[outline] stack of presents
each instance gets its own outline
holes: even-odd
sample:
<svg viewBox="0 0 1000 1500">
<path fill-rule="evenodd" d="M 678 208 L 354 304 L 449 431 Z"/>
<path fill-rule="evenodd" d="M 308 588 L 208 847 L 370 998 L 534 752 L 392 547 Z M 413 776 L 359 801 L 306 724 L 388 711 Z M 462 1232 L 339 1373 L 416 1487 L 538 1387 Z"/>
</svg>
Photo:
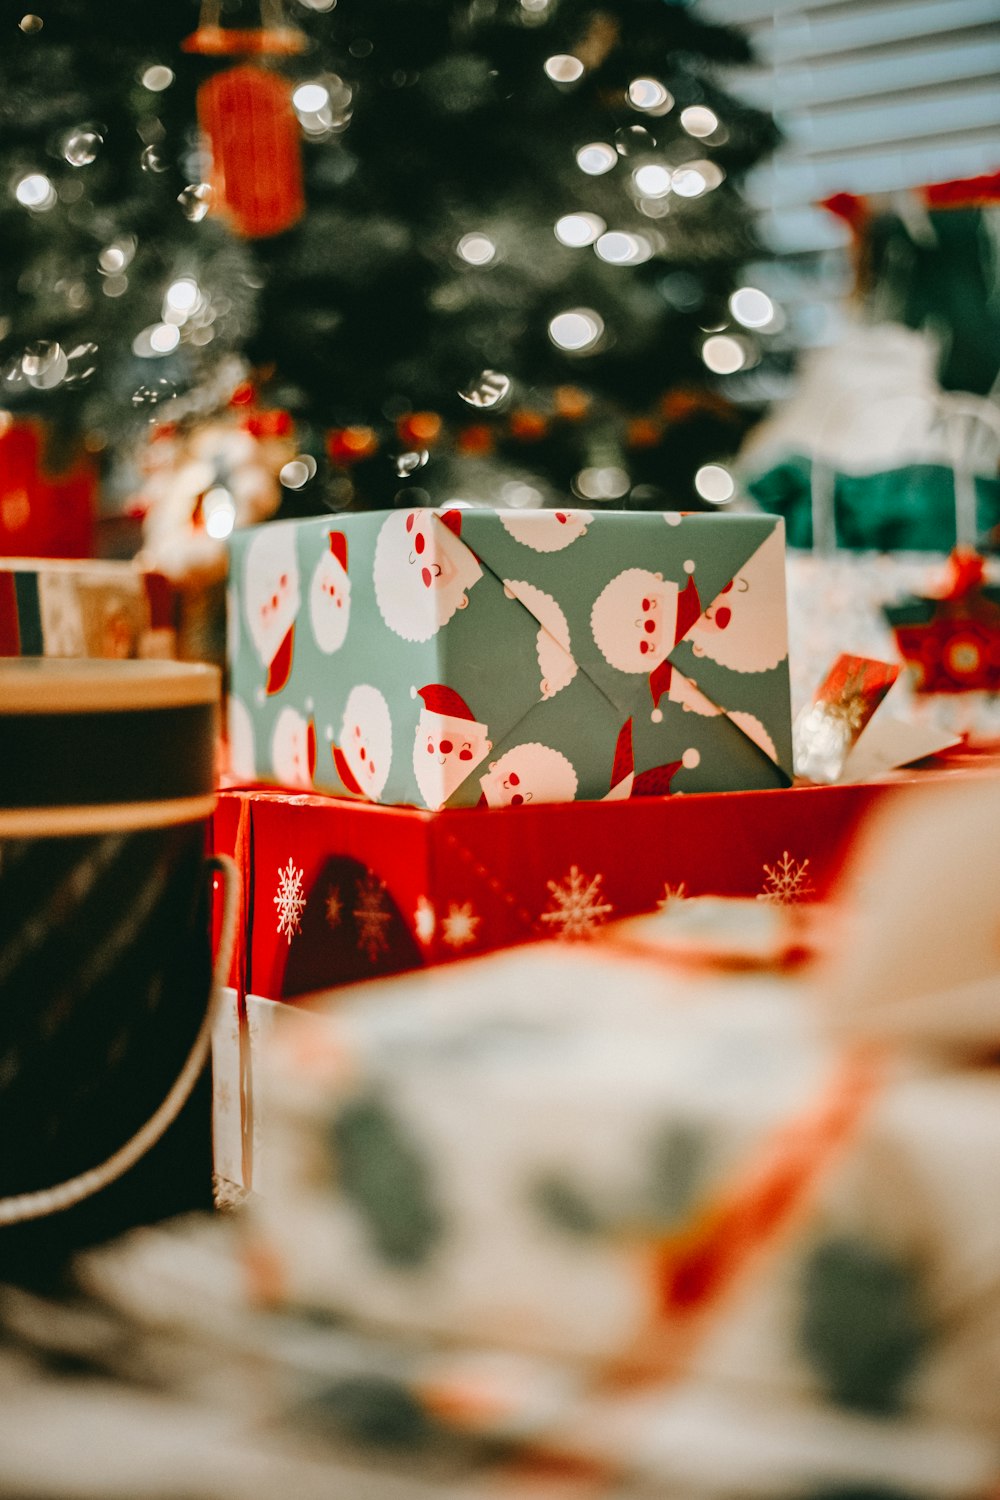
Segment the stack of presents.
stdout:
<svg viewBox="0 0 1000 1500">
<path fill-rule="evenodd" d="M 885 770 L 946 744 L 899 724 L 875 738 L 876 708 L 898 670 L 858 660 L 839 665 L 807 728 L 792 735 L 782 522 L 776 516 L 450 509 L 273 522 L 232 537 L 228 595 L 228 765 L 212 826 L 213 851 L 234 858 L 243 884 L 236 947 L 214 1032 L 215 1162 L 222 1195 L 243 1202 L 226 1230 L 242 1320 L 225 1335 L 249 1362 L 256 1409 L 336 1436 L 413 1494 L 581 1500 L 996 1496 L 1000 1485 L 1000 1200 L 986 1183 L 1000 1161 L 996 917 L 1000 841 L 980 837 L 1000 802 L 990 758 L 962 755 L 904 774 Z M 183 1279 L 184 1245 L 146 1276 L 134 1250 L 144 1301 Z M 196 1274 L 173 1310 L 224 1337 Z M 896 819 L 899 838 L 879 834 L 853 888 L 843 879 L 877 818 Z M 801 733 L 806 763 L 823 766 L 810 785 L 795 775 Z"/>
</svg>

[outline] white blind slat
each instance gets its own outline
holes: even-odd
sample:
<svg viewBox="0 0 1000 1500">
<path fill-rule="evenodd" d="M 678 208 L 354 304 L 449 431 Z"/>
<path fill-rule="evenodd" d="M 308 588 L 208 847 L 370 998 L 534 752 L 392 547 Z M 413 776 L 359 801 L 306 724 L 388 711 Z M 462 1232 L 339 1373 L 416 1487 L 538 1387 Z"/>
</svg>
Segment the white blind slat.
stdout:
<svg viewBox="0 0 1000 1500">
<path fill-rule="evenodd" d="M 871 54 L 861 53 L 832 61 L 811 57 L 808 63 L 784 66 L 777 74 L 771 67 L 736 70 L 725 81 L 733 93 L 758 107 L 783 109 L 801 106 L 821 106 L 870 97 L 890 96 L 902 91 L 948 83 L 961 86 L 965 81 L 979 79 L 991 81 L 994 88 L 1000 87 L 1000 27 L 995 33 L 974 31 L 950 41 L 908 43 L 894 50 L 888 60 L 880 48 Z"/>
</svg>

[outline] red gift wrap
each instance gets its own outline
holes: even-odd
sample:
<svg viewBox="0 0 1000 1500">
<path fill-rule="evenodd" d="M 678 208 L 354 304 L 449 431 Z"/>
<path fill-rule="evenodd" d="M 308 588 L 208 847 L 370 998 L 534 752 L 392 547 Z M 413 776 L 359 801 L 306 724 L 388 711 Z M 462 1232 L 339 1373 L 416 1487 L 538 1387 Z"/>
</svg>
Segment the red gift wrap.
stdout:
<svg viewBox="0 0 1000 1500">
<path fill-rule="evenodd" d="M 882 783 L 646 798 L 639 802 L 549 804 L 527 809 L 462 809 L 437 813 L 369 805 L 318 794 L 291 794 L 274 790 L 222 790 L 213 824 L 215 851 L 236 855 L 244 880 L 243 944 L 230 980 L 239 993 L 280 1000 L 366 978 L 449 961 L 538 939 L 585 940 L 616 918 L 652 911 L 670 900 L 708 894 L 788 902 L 813 901 L 827 896 L 861 822 L 878 801 L 900 795 L 938 775 L 965 774 L 965 762 L 956 757 L 940 771 L 909 771 Z"/>
</svg>

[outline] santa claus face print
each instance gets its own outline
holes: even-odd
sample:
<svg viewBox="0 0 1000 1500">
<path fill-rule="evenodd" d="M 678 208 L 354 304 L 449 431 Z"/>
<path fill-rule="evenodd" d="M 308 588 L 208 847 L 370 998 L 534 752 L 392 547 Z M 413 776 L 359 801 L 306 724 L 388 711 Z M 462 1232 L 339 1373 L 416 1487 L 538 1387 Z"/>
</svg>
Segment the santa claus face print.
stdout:
<svg viewBox="0 0 1000 1500">
<path fill-rule="evenodd" d="M 664 659 L 675 644 L 678 590 L 676 584 L 644 569 L 633 568 L 624 571 L 610 581 L 596 600 L 591 613 L 591 626 L 596 643 L 609 664 L 622 672 L 647 674 Z"/>
<path fill-rule="evenodd" d="M 479 780 L 489 807 L 518 806 L 534 803 L 571 801 L 575 798 L 578 780 L 574 767 L 564 755 L 549 746 L 535 742 L 529 742 L 514 747 L 490 765 L 488 773 Z"/>
<path fill-rule="evenodd" d="M 775 667 L 787 654 L 787 643 L 785 606 L 784 558 L 781 531 L 774 530 L 692 627 L 690 639 L 696 656 L 705 656 L 736 672 L 759 672 Z"/>
<path fill-rule="evenodd" d="M 244 703 L 235 694 L 229 694 L 227 702 L 228 768 L 231 775 L 242 780 L 252 780 L 256 775 L 254 730 L 251 717 Z"/>
<path fill-rule="evenodd" d="M 492 746 L 486 725 L 471 719 L 430 712 L 425 708 L 421 713 L 414 741 L 413 768 L 420 794 L 429 809 L 438 810 L 485 758 Z"/>
<path fill-rule="evenodd" d="M 536 651 L 540 675 L 540 692 L 542 699 L 551 698 L 569 684 L 576 675 L 577 666 L 572 656 L 569 629 L 565 615 L 555 598 L 527 581 L 505 579 L 505 595 L 518 599 L 538 622 L 539 628 L 536 639 Z"/>
<path fill-rule="evenodd" d="M 388 705 L 382 693 L 369 684 L 362 684 L 352 689 L 346 702 L 341 729 L 340 749 L 360 791 L 372 800 L 378 800 L 388 778 L 392 755 L 392 725 Z"/>
<path fill-rule="evenodd" d="M 588 523 L 593 519 L 591 514 L 582 510 L 532 510 L 524 511 L 511 510 L 499 512 L 500 519 L 506 530 L 515 540 L 539 553 L 549 553 L 563 550 L 586 533 Z"/>
<path fill-rule="evenodd" d="M 416 510 L 391 514 L 380 530 L 375 550 L 374 581 L 377 603 L 387 626 L 408 641 L 427 641 L 459 610 L 468 606 L 468 591 L 483 574 L 478 561 L 457 535 L 459 512 L 448 513 L 445 518 L 430 510 Z"/>
<path fill-rule="evenodd" d="M 315 765 L 315 733 L 313 724 L 294 709 L 287 707 L 281 710 L 275 723 L 271 746 L 271 760 L 275 777 L 285 786 L 303 789 L 312 788 Z"/>
<path fill-rule="evenodd" d="M 244 569 L 244 590 L 246 617 L 250 635 L 260 660 L 265 667 L 270 667 L 294 624 L 300 607 L 299 572 L 296 553 L 295 530 L 292 525 L 273 524 L 255 533 L 246 553 Z"/>
<path fill-rule="evenodd" d="M 310 620 L 316 644 L 323 653 L 330 654 L 340 649 L 346 637 L 350 615 L 350 579 L 340 559 L 333 550 L 326 550 L 314 570 L 310 584 L 309 602 Z"/>
</svg>

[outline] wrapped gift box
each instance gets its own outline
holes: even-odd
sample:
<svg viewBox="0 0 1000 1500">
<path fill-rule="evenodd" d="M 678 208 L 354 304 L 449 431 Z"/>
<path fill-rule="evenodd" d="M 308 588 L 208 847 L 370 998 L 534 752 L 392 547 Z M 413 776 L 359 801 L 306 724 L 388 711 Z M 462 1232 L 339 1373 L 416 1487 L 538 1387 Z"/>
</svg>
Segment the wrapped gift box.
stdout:
<svg viewBox="0 0 1000 1500">
<path fill-rule="evenodd" d="M 586 942 L 617 918 L 664 908 L 693 895 L 743 896 L 781 904 L 811 903 L 828 893 L 863 820 L 876 808 L 906 798 L 929 783 L 967 778 L 997 765 L 988 757 L 955 757 L 952 769 L 903 773 L 879 783 L 752 792 L 488 810 L 461 809 L 437 813 L 371 806 L 333 796 L 254 789 L 221 790 L 211 826 L 214 851 L 235 856 L 242 873 L 243 913 L 226 1006 L 214 1040 L 216 1083 L 216 1172 L 239 1186 L 261 1186 L 253 1155 L 260 1122 L 254 1087 L 256 1036 L 266 1035 L 275 1006 L 310 992 L 542 939 Z"/>
<path fill-rule="evenodd" d="M 222 790 L 213 821 L 214 850 L 235 856 L 244 874 L 242 974 L 231 979 L 245 990 L 276 1001 L 352 981 L 470 956 L 537 939 L 586 939 L 613 919 L 653 910 L 678 897 L 712 894 L 794 903 L 826 895 L 861 822 L 874 807 L 936 780 L 970 776 L 974 765 L 996 768 L 995 759 L 955 757 L 952 769 L 901 772 L 878 783 L 713 795 L 657 797 L 611 804 L 585 803 L 495 810 L 460 809 L 438 813 L 370 806 L 337 797 L 259 789 Z"/>
<path fill-rule="evenodd" d="M 231 545 L 229 727 L 235 773 L 305 790 L 315 787 L 370 800 L 431 808 L 635 797 L 681 789 L 688 792 L 787 786 L 791 765 L 782 523 L 772 516 L 456 509 L 403 511 L 273 524 L 234 534 Z"/>
<path fill-rule="evenodd" d="M 143 571 L 130 562 L 0 557 L 0 656 L 90 657 L 97 658 L 167 657 L 174 655 L 173 596 L 170 586 L 162 576 Z"/>
<path fill-rule="evenodd" d="M 617 1420 L 628 1422 L 682 1383 L 764 1403 L 948 1427 L 995 1440 L 1000 1427 L 1000 1203 L 982 1185 L 1000 1151 L 1000 1075 L 994 1070 L 914 1064 L 864 1043 L 825 1034 L 799 980 L 684 972 L 607 944 L 589 951 L 536 948 L 365 988 L 308 1011 L 279 1008 L 270 1048 L 267 1193 L 253 1198 L 245 1236 L 261 1294 L 273 1303 L 335 1315 L 400 1338 L 528 1353 L 588 1379 L 592 1393 L 627 1395 Z M 430 1408 L 490 1420 L 489 1390 L 463 1387 L 457 1378 L 425 1391 Z"/>
</svg>

